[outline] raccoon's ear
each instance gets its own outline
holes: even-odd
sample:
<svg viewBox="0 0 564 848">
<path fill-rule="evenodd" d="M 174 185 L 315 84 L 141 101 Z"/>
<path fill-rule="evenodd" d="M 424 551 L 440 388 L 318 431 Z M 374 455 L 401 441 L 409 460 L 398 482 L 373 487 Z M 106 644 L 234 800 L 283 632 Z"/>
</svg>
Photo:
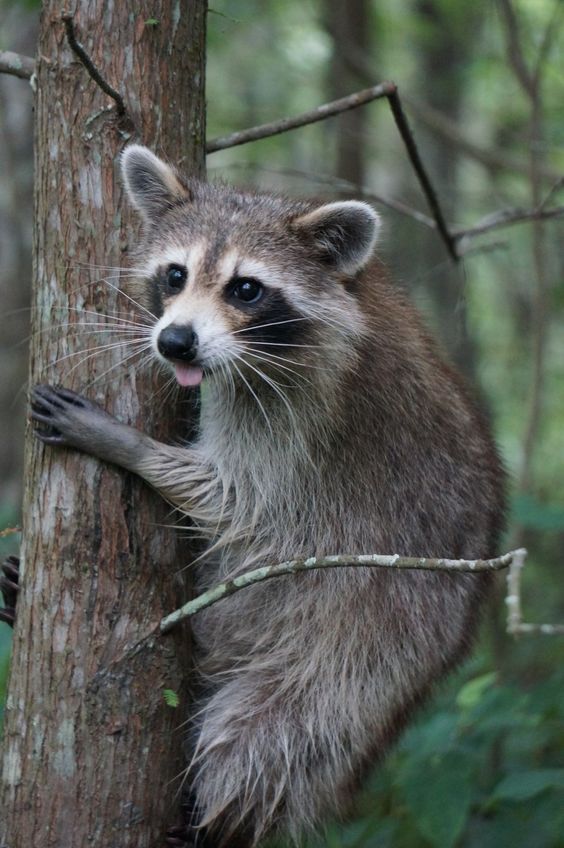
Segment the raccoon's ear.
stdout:
<svg viewBox="0 0 564 848">
<path fill-rule="evenodd" d="M 291 228 L 314 245 L 318 252 L 338 270 L 348 274 L 354 273 L 364 266 L 371 256 L 380 226 L 380 218 L 373 208 L 364 202 L 356 201 L 344 201 L 326 204 L 295 219 Z"/>
<path fill-rule="evenodd" d="M 179 202 L 191 200 L 190 190 L 180 179 L 172 168 L 152 153 L 148 148 L 138 145 L 129 145 L 124 151 L 121 157 L 121 171 L 127 194 L 129 199 L 147 221 L 151 221 Z"/>
</svg>

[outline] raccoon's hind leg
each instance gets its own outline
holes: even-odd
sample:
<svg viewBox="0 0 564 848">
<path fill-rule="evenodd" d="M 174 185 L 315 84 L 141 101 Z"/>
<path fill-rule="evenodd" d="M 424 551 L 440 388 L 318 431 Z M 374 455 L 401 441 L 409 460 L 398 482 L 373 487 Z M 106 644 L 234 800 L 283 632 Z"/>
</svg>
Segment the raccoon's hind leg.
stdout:
<svg viewBox="0 0 564 848">
<path fill-rule="evenodd" d="M 0 590 L 2 594 L 4 602 L 4 608 L 0 608 L 0 621 L 4 621 L 13 627 L 15 619 L 17 599 L 19 590 L 19 558 L 10 555 L 4 562 L 0 568 L 2 573 L 0 576 Z"/>
</svg>

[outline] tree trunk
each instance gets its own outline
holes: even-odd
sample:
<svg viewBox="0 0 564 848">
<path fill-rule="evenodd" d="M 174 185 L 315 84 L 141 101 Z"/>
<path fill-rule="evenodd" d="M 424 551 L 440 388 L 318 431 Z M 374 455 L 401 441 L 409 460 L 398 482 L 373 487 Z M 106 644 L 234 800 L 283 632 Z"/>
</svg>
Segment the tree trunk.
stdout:
<svg viewBox="0 0 564 848">
<path fill-rule="evenodd" d="M 333 41 L 333 48 L 329 76 L 329 100 L 336 99 L 351 93 L 363 85 L 364 81 L 352 63 L 351 58 L 359 55 L 362 63 L 369 54 L 371 28 L 369 18 L 369 10 L 367 0 L 325 0 L 324 11 L 326 28 Z M 368 119 L 373 120 L 372 113 L 368 114 L 366 109 L 360 108 L 345 112 L 334 119 L 337 133 L 335 176 L 360 186 L 365 183 L 366 136 Z"/>
<path fill-rule="evenodd" d="M 31 283 L 31 218 L 30 213 L 32 190 L 32 88 L 22 80 L 2 74 L 0 80 L 0 173 L 2 177 L 0 189 L 0 296 L 1 310 L 5 318 L 0 339 L 0 514 L 10 521 L 15 510 L 21 503 L 25 396 L 22 387 L 26 381 L 28 354 L 21 340 L 29 335 L 29 307 Z M 19 5 L 8 9 L 2 5 L 2 44 L 28 56 L 33 52 L 37 36 L 36 13 Z"/>
<path fill-rule="evenodd" d="M 446 5 L 436 0 L 417 0 L 415 8 L 418 18 L 419 48 L 416 52 L 419 57 L 417 79 L 422 99 L 457 125 L 460 121 L 468 78 L 468 67 L 474 51 L 478 48 L 482 17 L 476 7 L 459 7 Z M 409 256 L 416 249 L 419 265 L 424 270 L 423 283 L 425 298 L 432 300 L 436 323 L 437 335 L 457 367 L 471 380 L 475 379 L 476 354 L 474 341 L 469 332 L 464 292 L 465 276 L 464 266 L 456 267 L 447 259 L 444 246 L 439 238 L 426 235 L 415 246 L 412 239 L 401 248 Z M 420 149 L 437 188 L 448 221 L 460 220 L 460 154 L 458 149 L 449 141 L 421 126 L 416 128 Z"/>
<path fill-rule="evenodd" d="M 184 592 L 178 570 L 186 560 L 171 524 L 170 510 L 136 478 L 78 453 L 43 447 L 27 432 L 22 581 L 5 718 L 5 743 L 1 806 L 0 844 L 13 848 L 83 846 L 94 848 L 156 848 L 174 815 L 175 779 L 182 770 L 182 723 L 186 716 L 187 633 L 151 636 L 162 614 L 176 607 Z M 150 371 L 137 366 L 136 357 L 119 364 L 130 350 L 115 348 L 90 356 L 87 348 L 119 340 L 119 333 L 90 334 L 81 322 L 100 322 L 106 313 L 141 322 L 144 314 L 98 277 L 108 276 L 110 285 L 127 286 L 116 270 L 104 272 L 94 266 L 126 266 L 137 227 L 125 206 L 115 160 L 127 141 L 140 140 L 200 175 L 204 166 L 204 47 L 206 3 L 199 0 L 141 0 L 133 6 L 98 0 L 76 0 L 74 20 L 77 36 L 109 83 L 123 94 L 128 114 L 120 119 L 112 100 L 94 83 L 68 46 L 61 17 L 64 6 L 59 0 L 45 0 L 38 51 L 35 145 L 36 149 L 34 314 L 30 380 L 60 384 L 85 393 L 122 419 L 160 438 L 170 438 L 179 407 L 166 401 Z M 162 694 L 168 688 L 180 695 L 180 709 L 169 707 Z M 81 262 L 91 269 L 81 275 Z"/>
</svg>

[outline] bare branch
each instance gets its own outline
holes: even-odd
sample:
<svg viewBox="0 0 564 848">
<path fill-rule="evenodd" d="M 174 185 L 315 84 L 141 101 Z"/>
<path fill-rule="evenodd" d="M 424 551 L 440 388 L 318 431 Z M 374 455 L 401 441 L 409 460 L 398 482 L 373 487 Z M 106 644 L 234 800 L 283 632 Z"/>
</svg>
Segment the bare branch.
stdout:
<svg viewBox="0 0 564 848">
<path fill-rule="evenodd" d="M 506 602 L 508 611 L 507 618 L 507 633 L 514 635 L 532 633 L 551 635 L 564 634 L 564 624 L 546 624 L 526 623 L 522 621 L 521 596 L 521 573 L 525 564 L 526 550 L 520 549 L 514 552 L 507 577 L 507 591 Z"/>
<path fill-rule="evenodd" d="M 35 71 L 35 61 L 30 57 L 25 56 L 9 51 L 0 51 L 0 73 L 4 73 L 16 76 L 23 79 L 31 79 Z"/>
<path fill-rule="evenodd" d="M 396 88 L 388 97 L 389 103 L 398 129 L 406 147 L 409 156 L 429 205 L 437 224 L 437 228 L 443 239 L 449 253 L 454 262 L 458 262 L 459 258 L 456 248 L 456 242 L 450 233 L 440 207 L 436 193 L 424 168 L 416 144 L 400 101 L 399 95 Z"/>
<path fill-rule="evenodd" d="M 395 89 L 395 84 L 388 82 L 384 82 L 379 85 L 356 92 L 346 97 L 323 104 L 313 109 L 295 116 L 282 119 L 231 134 L 227 136 L 213 139 L 206 144 L 206 152 L 210 153 L 280 134 L 297 128 L 321 121 L 341 113 L 358 107 L 377 99 L 388 97 Z"/>
<path fill-rule="evenodd" d="M 555 207 L 551 209 L 545 209 L 542 205 L 534 209 L 511 208 L 497 211 L 486 216 L 471 228 L 453 230 L 453 236 L 456 242 L 482 235 L 493 230 L 504 228 L 519 223 L 529 221 L 540 221 L 558 218 L 564 216 L 564 206 Z"/>
<path fill-rule="evenodd" d="M 555 182 L 552 186 L 544 199 L 540 204 L 538 208 L 540 212 L 541 211 L 545 210 L 558 192 L 564 187 L 564 176 L 560 176 Z"/>
<path fill-rule="evenodd" d="M 440 570 L 471 573 L 501 570 L 508 567 L 518 554 L 525 556 L 527 551 L 521 550 L 510 552 L 490 560 L 469 560 L 437 558 L 402 557 L 398 555 L 339 555 L 298 559 L 256 569 L 220 584 L 203 593 L 163 619 L 160 624 L 161 633 L 165 633 L 185 619 L 225 598 L 247 587 L 269 579 L 321 568 L 362 567 L 382 567 L 387 568 L 435 571 Z"/>
<path fill-rule="evenodd" d="M 352 94 L 346 97 L 322 105 L 292 118 L 287 118 L 231 134 L 225 137 L 213 139 L 206 145 L 206 151 L 209 153 L 279 134 L 316 122 L 363 105 L 376 99 L 387 98 L 399 132 L 405 145 L 409 157 L 433 215 L 437 229 L 445 243 L 450 256 L 456 263 L 459 258 L 456 251 L 456 243 L 449 232 L 434 189 L 424 167 L 402 106 L 396 86 L 393 82 L 384 82 L 376 86 Z"/>
<path fill-rule="evenodd" d="M 69 45 L 75 54 L 80 60 L 91 77 L 103 91 L 115 101 L 117 114 L 120 116 L 126 114 L 126 108 L 122 96 L 104 79 L 81 43 L 77 40 L 74 28 L 73 18 L 72 14 L 65 12 L 62 16 Z"/>
<path fill-rule="evenodd" d="M 529 175 L 529 162 L 524 158 L 511 156 L 500 150 L 483 147 L 474 141 L 467 139 L 459 126 L 446 115 L 418 98 L 412 98 L 403 93 L 402 98 L 403 102 L 416 117 L 429 128 L 448 141 L 467 157 L 475 160 L 490 170 L 506 170 Z M 357 48 L 356 44 L 353 50 L 347 51 L 345 55 L 346 61 L 351 70 L 362 80 L 368 81 L 374 78 L 374 71 L 369 57 Z M 544 45 L 539 51 L 539 61 L 544 49 L 544 56 L 550 48 L 554 30 L 550 24 L 545 34 Z M 541 170 L 542 177 L 551 180 L 556 180 L 559 174 L 545 164 Z M 326 27 L 332 38 L 338 38 L 339 34 L 334 32 L 326 23 Z M 555 0 L 557 4 L 561 1 Z"/>
</svg>

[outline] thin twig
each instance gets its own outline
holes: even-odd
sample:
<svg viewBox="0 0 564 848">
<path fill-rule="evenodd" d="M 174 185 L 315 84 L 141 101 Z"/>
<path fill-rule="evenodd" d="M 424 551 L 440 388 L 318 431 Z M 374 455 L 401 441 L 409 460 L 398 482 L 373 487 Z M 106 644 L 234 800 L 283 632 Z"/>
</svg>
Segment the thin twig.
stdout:
<svg viewBox="0 0 564 848">
<path fill-rule="evenodd" d="M 21 532 L 21 526 L 15 526 L 13 527 L 8 527 L 0 531 L 0 538 L 5 538 L 11 535 L 13 535 Z"/>
<path fill-rule="evenodd" d="M 206 145 L 206 152 L 210 153 L 280 134 L 304 126 L 317 122 L 358 107 L 377 99 L 388 97 L 395 88 L 394 83 L 384 82 L 379 85 L 356 92 L 348 96 L 321 105 L 313 109 L 295 116 L 285 118 L 210 140 Z"/>
<path fill-rule="evenodd" d="M 440 207 L 436 193 L 425 170 L 400 100 L 397 88 L 388 98 L 391 109 L 399 132 L 406 146 L 407 151 L 429 205 L 437 224 L 437 228 L 441 235 L 449 253 L 454 262 L 458 262 L 459 258 L 456 248 L 456 242 L 449 231 Z"/>
<path fill-rule="evenodd" d="M 217 585 L 186 604 L 163 619 L 160 624 L 160 631 L 165 633 L 185 619 L 225 598 L 249 586 L 269 579 L 316 569 L 342 567 L 382 567 L 386 568 L 436 571 L 473 572 L 497 571 L 509 566 L 519 551 L 512 551 L 501 556 L 487 560 L 469 560 L 437 558 L 403 557 L 396 555 L 337 555 L 325 557 L 312 557 L 292 560 L 277 564 L 256 569 Z"/>
<path fill-rule="evenodd" d="M 121 116 L 126 113 L 126 109 L 124 101 L 121 95 L 104 79 L 92 60 L 81 43 L 77 40 L 74 28 L 73 17 L 71 13 L 63 13 L 62 17 L 65 27 L 67 38 L 69 45 L 75 54 L 80 60 L 91 77 L 103 91 L 115 101 L 117 114 Z"/>
<path fill-rule="evenodd" d="M 564 176 L 560 176 L 555 182 L 550 189 L 546 196 L 539 205 L 538 208 L 539 211 L 544 211 L 552 201 L 557 193 L 564 187 Z"/>
<path fill-rule="evenodd" d="M 23 79 L 31 79 L 35 71 L 35 61 L 30 57 L 24 56 L 11 51 L 0 51 L 0 73 L 4 73 L 16 76 Z"/>
<path fill-rule="evenodd" d="M 545 209 L 542 205 L 533 209 L 512 208 L 504 209 L 488 214 L 475 225 L 469 228 L 453 230 L 452 234 L 454 239 L 458 242 L 468 238 L 474 238 L 496 229 L 504 228 L 519 223 L 529 221 L 541 221 L 564 217 L 564 206 L 555 207 L 551 209 Z"/>
<path fill-rule="evenodd" d="M 466 137 L 458 125 L 445 114 L 424 102 L 420 98 L 410 97 L 403 93 L 402 100 L 407 109 L 432 130 L 458 148 L 462 154 L 477 161 L 489 170 L 506 170 L 529 174 L 529 164 L 526 159 L 508 155 L 504 151 L 484 147 Z M 346 63 L 358 78 L 367 82 L 374 78 L 374 70 L 370 58 L 360 50 L 355 43 L 353 50 L 347 51 L 345 55 Z M 557 173 L 549 166 L 545 165 L 542 170 L 543 177 L 550 180 L 557 180 Z M 340 35 L 332 31 L 326 23 L 326 28 L 335 39 Z M 550 49 L 550 42 L 544 48 Z"/>
<path fill-rule="evenodd" d="M 516 551 L 510 564 L 507 579 L 507 592 L 506 601 L 508 613 L 507 618 L 507 632 L 512 635 L 537 633 L 538 634 L 551 635 L 564 634 L 564 624 L 545 624 L 527 623 L 522 621 L 521 594 L 521 573 L 525 563 L 526 551 L 521 549 Z"/>
</svg>

